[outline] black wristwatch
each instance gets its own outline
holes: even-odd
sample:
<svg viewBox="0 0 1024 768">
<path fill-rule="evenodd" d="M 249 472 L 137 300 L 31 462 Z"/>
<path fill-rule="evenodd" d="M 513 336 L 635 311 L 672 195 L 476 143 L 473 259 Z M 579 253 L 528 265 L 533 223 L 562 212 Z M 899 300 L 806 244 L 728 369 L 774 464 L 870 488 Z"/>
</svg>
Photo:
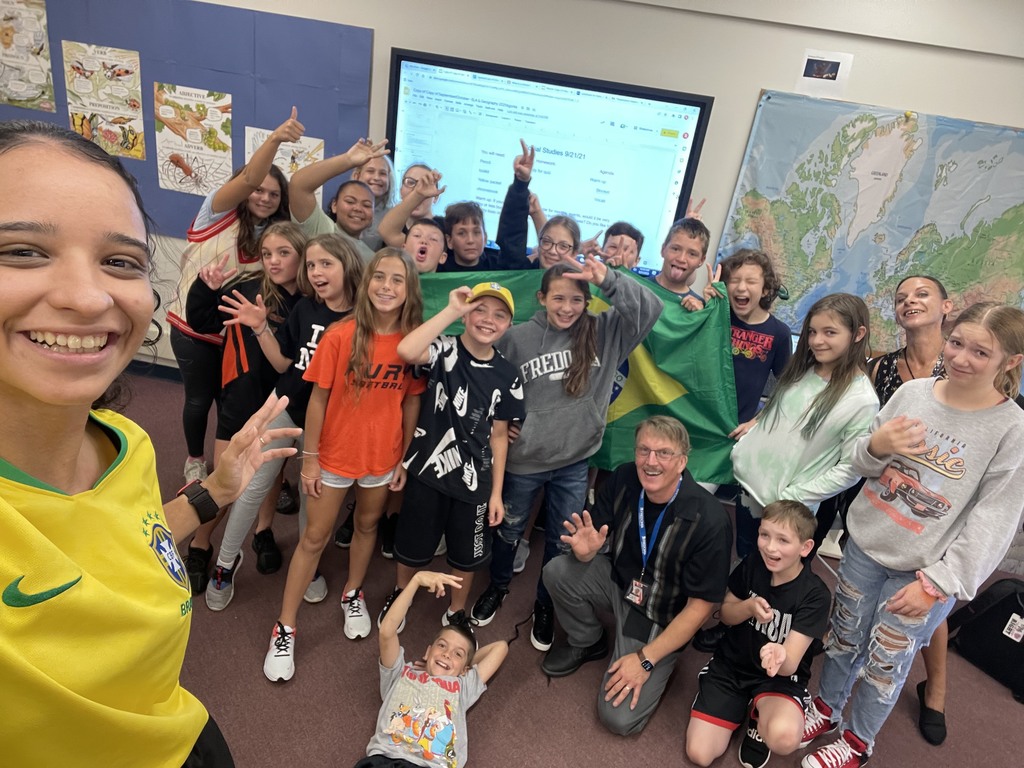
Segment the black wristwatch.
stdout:
<svg viewBox="0 0 1024 768">
<path fill-rule="evenodd" d="M 649 673 L 653 671 L 654 665 L 644 654 L 642 648 L 635 651 L 640 661 L 642 668 Z"/>
<path fill-rule="evenodd" d="M 211 521 L 217 516 L 220 506 L 213 500 L 208 491 L 199 480 L 194 480 L 186 485 L 178 492 L 177 496 L 186 496 L 190 504 L 196 509 L 201 525 Z"/>
</svg>

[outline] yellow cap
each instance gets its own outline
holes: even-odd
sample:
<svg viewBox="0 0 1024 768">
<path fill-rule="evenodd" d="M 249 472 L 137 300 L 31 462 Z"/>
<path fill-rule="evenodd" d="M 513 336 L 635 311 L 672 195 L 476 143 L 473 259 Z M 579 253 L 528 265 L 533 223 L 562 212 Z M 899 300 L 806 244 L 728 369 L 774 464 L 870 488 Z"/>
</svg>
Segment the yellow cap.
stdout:
<svg viewBox="0 0 1024 768">
<path fill-rule="evenodd" d="M 514 301 L 510 291 L 498 283 L 494 282 L 484 282 L 476 284 L 472 289 L 472 294 L 468 301 L 469 303 L 485 296 L 492 296 L 504 302 L 514 316 L 515 312 Z"/>
</svg>

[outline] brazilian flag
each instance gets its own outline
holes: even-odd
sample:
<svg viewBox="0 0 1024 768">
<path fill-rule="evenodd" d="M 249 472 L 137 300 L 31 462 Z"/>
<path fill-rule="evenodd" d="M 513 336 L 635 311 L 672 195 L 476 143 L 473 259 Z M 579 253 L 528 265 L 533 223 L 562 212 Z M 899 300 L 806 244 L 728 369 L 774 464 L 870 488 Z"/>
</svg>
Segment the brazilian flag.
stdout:
<svg viewBox="0 0 1024 768">
<path fill-rule="evenodd" d="M 665 309 L 647 338 L 637 347 L 622 366 L 613 389 L 607 417 L 608 423 L 601 449 L 590 459 L 593 465 L 608 470 L 633 459 L 635 425 L 647 417 L 658 414 L 674 416 L 686 426 L 692 445 L 688 467 L 698 482 L 733 483 L 730 454 L 734 441 L 726 436 L 739 423 L 732 360 L 730 317 L 728 301 L 714 298 L 704 311 L 690 312 L 680 306 L 678 297 L 656 284 L 628 271 L 622 275 L 641 281 L 664 299 Z M 449 291 L 460 286 L 494 281 L 511 290 L 516 304 L 515 323 L 527 321 L 540 307 L 536 297 L 543 271 L 539 270 L 495 272 L 443 273 L 422 276 L 425 318 L 434 315 L 447 305 Z M 606 298 L 597 290 L 589 309 L 597 314 L 610 307 Z M 461 325 L 448 329 L 452 333 L 461 333 Z"/>
</svg>

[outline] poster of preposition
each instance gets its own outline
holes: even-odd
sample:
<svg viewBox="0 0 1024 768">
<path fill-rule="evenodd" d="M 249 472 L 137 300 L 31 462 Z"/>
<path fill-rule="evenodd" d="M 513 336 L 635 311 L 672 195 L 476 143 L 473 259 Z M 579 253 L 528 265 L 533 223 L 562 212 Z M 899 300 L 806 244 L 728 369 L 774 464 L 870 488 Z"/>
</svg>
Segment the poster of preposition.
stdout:
<svg viewBox="0 0 1024 768">
<path fill-rule="evenodd" d="M 0 0 L 0 103 L 52 113 L 56 111 L 47 30 L 46 6 L 44 0 Z"/>
<path fill-rule="evenodd" d="M 324 139 L 303 136 L 298 142 L 289 142 L 281 144 L 278 149 L 273 162 L 284 174 L 286 178 L 290 181 L 293 174 L 301 168 L 324 159 Z M 245 131 L 245 162 L 248 163 L 257 149 L 265 142 L 273 130 L 246 126 Z M 318 204 L 322 205 L 322 189 L 317 189 L 316 194 Z"/>
<path fill-rule="evenodd" d="M 230 177 L 232 171 L 231 94 L 204 89 L 157 82 L 154 86 L 154 104 L 158 181 L 160 188 L 201 196 L 205 196 L 222 186 Z"/>
<path fill-rule="evenodd" d="M 112 155 L 142 160 L 146 157 L 141 100 L 140 56 L 136 51 L 64 40 L 62 45 L 70 127 Z"/>
</svg>

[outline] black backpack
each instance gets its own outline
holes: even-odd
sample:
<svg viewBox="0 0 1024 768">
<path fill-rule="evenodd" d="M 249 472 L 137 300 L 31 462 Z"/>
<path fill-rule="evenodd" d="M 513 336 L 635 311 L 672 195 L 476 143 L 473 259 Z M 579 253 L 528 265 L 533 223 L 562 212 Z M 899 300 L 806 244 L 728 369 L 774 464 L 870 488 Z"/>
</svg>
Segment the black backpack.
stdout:
<svg viewBox="0 0 1024 768">
<path fill-rule="evenodd" d="M 1024 703 L 1024 580 L 1013 578 L 1006 578 L 995 582 L 969 603 L 948 616 L 950 639 L 949 644 L 974 665 L 1011 689 L 1015 699 Z"/>
</svg>

